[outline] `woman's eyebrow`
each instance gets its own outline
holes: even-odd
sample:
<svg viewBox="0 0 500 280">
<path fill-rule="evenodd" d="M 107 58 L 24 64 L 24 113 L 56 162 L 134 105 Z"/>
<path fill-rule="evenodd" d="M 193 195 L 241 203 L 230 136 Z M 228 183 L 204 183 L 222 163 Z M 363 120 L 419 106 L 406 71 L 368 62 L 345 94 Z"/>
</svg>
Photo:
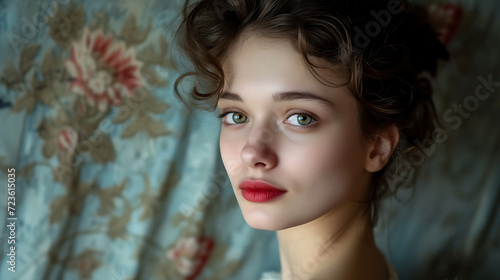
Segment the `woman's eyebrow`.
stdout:
<svg viewBox="0 0 500 280">
<path fill-rule="evenodd" d="M 313 100 L 318 101 L 328 106 L 335 107 L 335 104 L 331 101 L 327 99 L 306 91 L 287 91 L 285 92 L 279 92 L 273 94 L 273 98 L 274 102 L 290 101 L 295 100 Z M 244 101 L 240 95 L 230 92 L 226 91 L 221 94 L 220 99 L 230 100 L 244 103 Z"/>
</svg>

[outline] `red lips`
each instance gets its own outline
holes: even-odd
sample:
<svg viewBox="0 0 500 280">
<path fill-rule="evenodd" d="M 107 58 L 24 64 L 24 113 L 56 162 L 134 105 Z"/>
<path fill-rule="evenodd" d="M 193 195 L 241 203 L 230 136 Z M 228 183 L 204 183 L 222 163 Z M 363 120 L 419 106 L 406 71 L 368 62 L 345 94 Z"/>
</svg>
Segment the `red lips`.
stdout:
<svg viewBox="0 0 500 280">
<path fill-rule="evenodd" d="M 256 181 L 246 180 L 239 185 L 240 190 L 241 188 L 242 195 L 247 201 L 254 202 L 266 202 L 276 198 L 286 193 L 286 191 L 274 187 L 262 181 Z"/>
</svg>

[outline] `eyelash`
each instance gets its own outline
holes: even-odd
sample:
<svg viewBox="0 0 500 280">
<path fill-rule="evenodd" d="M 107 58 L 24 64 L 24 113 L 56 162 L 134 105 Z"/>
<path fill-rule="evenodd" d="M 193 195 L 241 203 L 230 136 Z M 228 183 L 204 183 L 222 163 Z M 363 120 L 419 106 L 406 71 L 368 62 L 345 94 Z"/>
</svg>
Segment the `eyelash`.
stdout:
<svg viewBox="0 0 500 280">
<path fill-rule="evenodd" d="M 292 126 L 296 127 L 305 128 L 309 128 L 313 126 L 314 126 L 317 121 L 316 117 L 308 113 L 302 112 L 298 112 L 289 116 L 287 119 L 294 115 L 305 115 L 311 118 L 313 121 L 311 124 L 307 125 L 300 125 L 302 126 L 292 125 Z M 236 113 L 244 115 L 244 114 L 241 113 L 236 111 L 226 111 L 228 112 L 224 112 L 218 115 L 218 118 L 222 119 L 228 114 L 232 113 Z M 226 126 L 239 125 L 237 124 L 228 124 L 224 122 L 221 123 L 225 126 Z"/>
</svg>

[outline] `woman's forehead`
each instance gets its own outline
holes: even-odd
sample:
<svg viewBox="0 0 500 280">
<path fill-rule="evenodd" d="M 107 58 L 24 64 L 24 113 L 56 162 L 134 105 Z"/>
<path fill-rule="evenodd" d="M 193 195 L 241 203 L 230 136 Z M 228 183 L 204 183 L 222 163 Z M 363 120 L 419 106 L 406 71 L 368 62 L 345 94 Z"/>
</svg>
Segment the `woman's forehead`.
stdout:
<svg viewBox="0 0 500 280">
<path fill-rule="evenodd" d="M 297 51 L 289 40 L 283 39 L 270 38 L 254 34 L 248 34 L 238 38 L 237 40 L 228 51 L 223 61 L 223 70 L 226 78 L 229 83 L 235 82 L 243 80 L 250 81 L 252 80 L 261 82 L 270 79 L 279 82 L 284 79 L 288 83 L 312 82 L 317 82 L 302 54 Z M 320 68 L 314 68 L 317 73 L 325 80 L 335 84 L 341 84 L 340 78 L 346 73 L 342 73 L 324 59 L 308 56 L 309 61 Z"/>
</svg>

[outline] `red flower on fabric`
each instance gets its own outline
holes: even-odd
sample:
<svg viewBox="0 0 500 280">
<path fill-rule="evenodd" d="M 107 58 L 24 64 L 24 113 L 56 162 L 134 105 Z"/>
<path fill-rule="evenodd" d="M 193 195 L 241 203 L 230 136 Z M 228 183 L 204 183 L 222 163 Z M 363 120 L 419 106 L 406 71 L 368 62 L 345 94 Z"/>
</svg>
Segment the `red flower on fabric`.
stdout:
<svg viewBox="0 0 500 280">
<path fill-rule="evenodd" d="M 70 85 L 71 90 L 78 94 L 82 94 L 90 105 L 95 106 L 102 111 L 106 110 L 109 105 L 119 105 L 123 96 L 128 96 L 132 95 L 134 90 L 142 85 L 143 81 L 140 75 L 140 70 L 143 64 L 135 58 L 135 50 L 131 48 L 127 49 L 124 43 L 115 41 L 111 36 L 106 36 L 99 30 L 91 32 L 85 28 L 81 39 L 72 43 L 70 58 L 66 62 L 66 67 L 71 76 L 74 78 Z"/>
<path fill-rule="evenodd" d="M 175 263 L 178 272 L 183 276 L 185 280 L 193 280 L 200 274 L 208 259 L 210 253 L 214 245 L 214 239 L 203 237 L 196 239 L 192 236 L 187 238 L 182 238 L 177 241 L 175 248 L 166 252 L 167 257 Z"/>
<path fill-rule="evenodd" d="M 430 24 L 435 28 L 439 35 L 439 39 L 446 47 L 450 43 L 456 34 L 463 14 L 462 7 L 456 4 L 448 3 L 439 5 L 433 3 L 428 7 L 428 11 L 430 19 Z"/>
<path fill-rule="evenodd" d="M 67 127 L 62 129 L 58 132 L 57 139 L 57 147 L 58 147 L 60 151 L 65 152 L 70 151 L 75 149 L 77 144 L 78 139 L 78 135 L 76 131 L 69 127 Z"/>
</svg>

